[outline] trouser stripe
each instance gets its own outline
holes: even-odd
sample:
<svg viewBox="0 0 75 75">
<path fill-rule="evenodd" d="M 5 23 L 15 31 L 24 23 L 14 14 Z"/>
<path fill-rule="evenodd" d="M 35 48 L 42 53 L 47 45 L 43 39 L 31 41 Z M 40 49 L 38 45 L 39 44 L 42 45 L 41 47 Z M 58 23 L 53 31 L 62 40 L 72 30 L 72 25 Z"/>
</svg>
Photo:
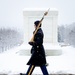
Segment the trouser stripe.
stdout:
<svg viewBox="0 0 75 75">
<path fill-rule="evenodd" d="M 31 74 L 34 68 L 34 65 L 32 65 L 30 70 L 28 74 L 28 75 L 32 75 Z"/>
</svg>

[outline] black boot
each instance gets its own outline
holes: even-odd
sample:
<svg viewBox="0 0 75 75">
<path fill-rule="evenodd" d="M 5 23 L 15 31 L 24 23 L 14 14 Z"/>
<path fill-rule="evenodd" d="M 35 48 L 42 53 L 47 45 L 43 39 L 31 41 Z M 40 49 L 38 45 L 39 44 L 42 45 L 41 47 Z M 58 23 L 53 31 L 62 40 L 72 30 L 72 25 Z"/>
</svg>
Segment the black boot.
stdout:
<svg viewBox="0 0 75 75">
<path fill-rule="evenodd" d="M 20 73 L 20 75 L 25 75 L 27 74 Z"/>
</svg>

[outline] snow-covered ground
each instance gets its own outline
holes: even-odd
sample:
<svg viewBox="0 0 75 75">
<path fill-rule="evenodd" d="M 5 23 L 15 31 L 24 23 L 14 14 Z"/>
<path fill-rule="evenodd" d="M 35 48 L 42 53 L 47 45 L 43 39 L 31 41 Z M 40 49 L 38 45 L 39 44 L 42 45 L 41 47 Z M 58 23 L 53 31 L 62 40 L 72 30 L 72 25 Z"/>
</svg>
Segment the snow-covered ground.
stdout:
<svg viewBox="0 0 75 75">
<path fill-rule="evenodd" d="M 21 48 L 22 47 L 17 47 L 15 48 L 14 48 L 5 52 L 0 54 L 0 74 L 15 74 L 22 73 L 26 73 L 27 70 L 29 66 L 25 64 L 28 62 L 28 61 L 30 57 L 30 56 L 19 55 L 18 53 Z M 66 73 L 75 74 L 75 57 L 74 59 L 75 55 L 75 48 L 74 48 L 70 46 L 65 46 L 67 47 L 62 47 L 62 53 L 63 51 L 62 55 L 56 56 L 49 56 L 45 57 L 47 58 L 47 61 L 49 65 L 47 68 L 49 73 L 51 74 L 56 73 Z M 38 67 L 36 67 L 33 72 L 34 74 L 38 74 L 36 73 L 41 74 L 42 74 L 41 69 Z"/>
</svg>

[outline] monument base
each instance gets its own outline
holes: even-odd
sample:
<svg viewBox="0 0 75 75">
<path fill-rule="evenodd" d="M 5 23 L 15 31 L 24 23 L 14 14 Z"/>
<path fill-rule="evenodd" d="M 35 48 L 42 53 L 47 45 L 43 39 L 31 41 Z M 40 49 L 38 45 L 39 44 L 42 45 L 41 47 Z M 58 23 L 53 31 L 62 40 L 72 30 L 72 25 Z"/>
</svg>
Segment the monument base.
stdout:
<svg viewBox="0 0 75 75">
<path fill-rule="evenodd" d="M 44 45 L 44 49 L 45 49 L 46 56 L 57 56 L 62 54 L 62 50 L 60 46 L 57 44 L 46 43 L 42 44 Z M 31 55 L 30 50 L 31 52 L 31 47 L 33 47 L 28 44 L 22 44 L 21 46 L 21 50 L 17 52 L 20 56 L 21 55 L 30 56 Z"/>
</svg>

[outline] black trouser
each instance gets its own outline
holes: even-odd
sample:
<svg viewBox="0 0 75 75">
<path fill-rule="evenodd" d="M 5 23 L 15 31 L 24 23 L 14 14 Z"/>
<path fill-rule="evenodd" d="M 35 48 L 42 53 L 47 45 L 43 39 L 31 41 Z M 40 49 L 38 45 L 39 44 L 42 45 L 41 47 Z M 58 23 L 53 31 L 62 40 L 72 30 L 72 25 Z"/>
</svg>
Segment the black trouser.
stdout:
<svg viewBox="0 0 75 75">
<path fill-rule="evenodd" d="M 26 74 L 27 75 L 31 75 L 35 67 L 34 65 L 30 65 Z M 49 75 L 47 69 L 45 65 L 41 66 L 40 67 L 42 71 L 43 75 Z"/>
</svg>

